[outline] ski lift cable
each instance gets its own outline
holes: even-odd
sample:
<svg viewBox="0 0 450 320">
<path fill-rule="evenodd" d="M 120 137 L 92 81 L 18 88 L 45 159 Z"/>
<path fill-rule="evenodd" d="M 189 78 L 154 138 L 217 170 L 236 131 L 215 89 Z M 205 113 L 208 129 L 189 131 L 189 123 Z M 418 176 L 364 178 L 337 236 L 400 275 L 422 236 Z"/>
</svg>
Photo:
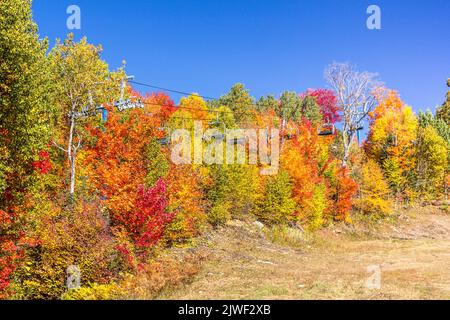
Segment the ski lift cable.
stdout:
<svg viewBox="0 0 450 320">
<path fill-rule="evenodd" d="M 131 80 L 131 81 L 128 82 L 138 85 L 155 89 L 179 94 L 188 95 L 194 96 L 202 98 L 206 100 L 218 100 L 217 98 L 205 96 L 193 93 L 189 93 L 177 90 L 171 89 L 166 88 L 152 85 L 144 83 Z"/>
<path fill-rule="evenodd" d="M 129 82 L 127 83 L 135 84 L 141 86 L 168 92 L 186 95 L 189 96 L 193 96 L 202 98 L 206 100 L 219 100 L 219 98 L 201 95 L 199 94 L 186 92 L 184 91 L 167 88 L 153 85 L 141 82 L 134 81 L 134 76 L 129 76 L 125 79 Z M 272 105 L 265 104 L 251 103 L 245 104 L 250 107 L 270 106 Z M 188 110 L 199 111 L 203 111 L 202 109 L 185 107 L 177 106 L 178 110 L 182 108 Z M 221 110 L 223 111 L 215 110 L 211 110 L 223 114 L 233 114 L 236 112 L 231 111 Z M 123 98 L 123 92 L 125 83 L 123 80 L 121 88 L 121 101 Z M 253 115 L 253 113 L 241 113 L 241 115 Z M 162 107 L 167 106 L 171 105 L 167 105 L 161 104 Z M 147 104 L 146 101 L 142 103 Z M 158 104 L 152 104 L 156 106 Z"/>
<path fill-rule="evenodd" d="M 166 107 L 172 107 L 176 109 L 177 111 L 180 110 L 184 110 L 201 111 L 214 113 L 219 114 L 234 114 L 234 112 L 233 111 L 221 110 L 207 110 L 196 108 L 180 106 L 176 106 L 171 104 L 158 103 L 146 102 L 141 102 L 145 105 L 153 106 Z M 255 115 L 252 113 L 244 113 L 244 115 Z"/>
<path fill-rule="evenodd" d="M 157 106 L 162 108 L 163 107 L 174 107 L 177 111 L 182 109 L 196 111 L 215 112 L 218 118 L 218 114 L 234 114 L 234 111 L 220 110 L 207 110 L 196 108 L 187 107 L 181 106 L 175 106 L 171 104 L 156 103 L 148 102 L 142 102 L 139 98 L 135 105 L 130 99 L 124 101 L 124 91 L 126 87 L 126 82 L 151 88 L 180 94 L 189 95 L 200 97 L 207 100 L 217 100 L 217 98 L 209 97 L 196 94 L 192 94 L 178 90 L 170 89 L 162 87 L 152 85 L 140 82 L 134 81 L 134 76 L 128 76 L 122 80 L 120 89 L 121 89 L 120 96 L 121 94 L 120 100 L 113 103 L 114 106 L 118 108 L 122 111 L 129 108 L 122 106 L 130 104 L 130 108 L 142 108 L 143 105 Z M 97 113 L 102 112 L 105 108 L 102 104 L 94 109 L 92 113 Z M 88 116 L 87 112 L 83 110 L 79 116 Z M 254 104 L 252 103 L 248 106 L 261 106 L 261 104 Z M 250 113 L 247 112 L 242 115 L 254 115 L 254 113 Z M 196 119 L 192 118 L 177 117 L 183 119 Z M 90 94 L 90 102 L 92 107 L 92 97 Z M 209 120 L 207 119 L 198 119 L 201 120 Z M 324 124 L 327 125 L 328 123 Z"/>
<path fill-rule="evenodd" d="M 191 93 L 174 89 L 171 89 L 163 87 L 153 85 L 145 83 L 132 80 L 128 82 L 134 84 L 141 86 L 159 90 L 174 93 L 180 94 L 188 96 L 193 96 L 202 98 L 206 100 L 218 100 L 221 98 L 206 96 L 194 93 Z M 269 104 L 255 103 L 245 103 L 244 105 L 248 106 L 249 107 L 256 107 L 265 106 L 269 107 L 273 106 Z"/>
</svg>

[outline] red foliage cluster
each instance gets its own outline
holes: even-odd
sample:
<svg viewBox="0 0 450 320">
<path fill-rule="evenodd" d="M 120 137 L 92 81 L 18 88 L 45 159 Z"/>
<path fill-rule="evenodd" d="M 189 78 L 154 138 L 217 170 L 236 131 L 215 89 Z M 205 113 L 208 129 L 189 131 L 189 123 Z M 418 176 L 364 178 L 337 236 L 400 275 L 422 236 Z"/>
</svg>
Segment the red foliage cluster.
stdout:
<svg viewBox="0 0 450 320">
<path fill-rule="evenodd" d="M 50 161 L 50 156 L 48 152 L 46 151 L 40 151 L 39 154 L 39 160 L 32 163 L 33 168 L 39 172 L 41 174 L 45 174 L 49 173 L 52 169 L 52 165 Z"/>
<path fill-rule="evenodd" d="M 0 299 L 3 298 L 2 294 L 6 288 L 8 288 L 10 281 L 10 276 L 14 271 L 17 265 L 17 261 L 22 257 L 23 251 L 16 244 L 14 240 L 15 237 L 9 235 L 8 230 L 13 226 L 14 215 L 4 211 L 0 209 L 0 229 L 2 230 L 2 234 L 0 236 Z"/>
<path fill-rule="evenodd" d="M 339 113 L 340 109 L 337 105 L 337 98 L 332 90 L 324 89 L 317 89 L 315 90 L 309 89 L 306 94 L 315 98 L 316 102 L 319 106 L 324 120 L 334 124 L 342 119 Z"/>
<path fill-rule="evenodd" d="M 1 292 L 10 285 L 10 276 L 15 269 L 15 261 L 19 259 L 21 255 L 17 247 L 13 241 L 8 241 L 0 243 L 0 292 Z M 0 297 L 1 299 L 1 294 Z"/>
<path fill-rule="evenodd" d="M 167 212 L 168 203 L 166 182 L 161 178 L 160 178 L 154 187 L 147 189 L 143 186 L 139 187 L 135 206 L 132 212 L 121 217 L 123 224 L 132 235 L 137 246 L 137 247 L 146 248 L 150 247 L 157 243 L 160 238 L 162 238 L 166 225 L 171 222 L 174 216 L 173 213 Z"/>
</svg>

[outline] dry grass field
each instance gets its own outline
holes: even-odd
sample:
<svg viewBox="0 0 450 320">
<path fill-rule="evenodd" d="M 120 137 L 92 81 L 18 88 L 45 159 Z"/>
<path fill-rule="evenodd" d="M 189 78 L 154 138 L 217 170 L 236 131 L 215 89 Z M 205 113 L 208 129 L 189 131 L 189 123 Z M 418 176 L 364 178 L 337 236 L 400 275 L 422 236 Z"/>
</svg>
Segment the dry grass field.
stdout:
<svg viewBox="0 0 450 320">
<path fill-rule="evenodd" d="M 422 207 L 404 211 L 391 219 L 380 223 L 356 223 L 351 226 L 336 225 L 312 234 L 305 233 L 299 230 L 273 230 L 261 229 L 256 224 L 233 221 L 227 226 L 209 235 L 202 245 L 202 253 L 207 247 L 208 257 L 202 264 L 199 272 L 183 285 L 163 291 L 158 298 L 163 299 L 450 299 L 450 215 L 435 207 Z M 367 289 L 365 283 L 371 275 L 366 268 L 373 265 L 378 266 L 381 270 L 381 289 Z"/>
</svg>

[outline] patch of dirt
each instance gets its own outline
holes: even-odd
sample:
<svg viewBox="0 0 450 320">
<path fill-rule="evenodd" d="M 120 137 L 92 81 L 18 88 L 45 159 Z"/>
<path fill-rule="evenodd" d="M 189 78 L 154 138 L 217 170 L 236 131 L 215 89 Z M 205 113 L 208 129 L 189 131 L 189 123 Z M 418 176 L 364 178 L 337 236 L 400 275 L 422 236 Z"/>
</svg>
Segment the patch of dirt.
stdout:
<svg viewBox="0 0 450 320">
<path fill-rule="evenodd" d="M 344 233 L 348 235 L 353 235 L 357 237 L 377 239 L 389 239 L 412 240 L 429 239 L 442 240 L 449 239 L 450 235 L 450 215 L 441 210 L 435 206 L 428 206 L 424 207 L 423 206 L 399 210 L 397 214 L 389 217 L 389 221 L 383 220 L 371 223 L 358 221 L 354 224 L 349 226 L 338 227 L 332 231 L 335 233 Z"/>
<path fill-rule="evenodd" d="M 356 224 L 351 227 L 338 225 L 316 234 L 313 240 L 309 240 L 294 248 L 277 245 L 268 240 L 261 229 L 253 224 L 235 221 L 228 226 L 211 234 L 208 241 L 209 257 L 198 274 L 191 279 L 190 283 L 165 293 L 159 298 L 166 299 L 450 299 L 450 216 L 433 207 L 411 209 L 400 212 L 393 221 L 374 224 Z M 380 270 L 381 280 L 379 289 L 368 289 L 367 284 L 375 270 Z"/>
</svg>

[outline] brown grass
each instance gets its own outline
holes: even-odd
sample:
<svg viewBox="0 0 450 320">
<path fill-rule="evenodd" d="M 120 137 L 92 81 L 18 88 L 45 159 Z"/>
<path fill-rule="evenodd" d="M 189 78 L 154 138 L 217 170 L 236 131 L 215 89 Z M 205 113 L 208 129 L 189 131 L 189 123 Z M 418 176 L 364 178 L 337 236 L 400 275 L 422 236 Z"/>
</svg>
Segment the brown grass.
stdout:
<svg viewBox="0 0 450 320">
<path fill-rule="evenodd" d="M 205 261 L 201 270 L 187 283 L 161 292 L 158 298 L 169 299 L 450 299 L 450 216 L 432 208 L 417 208 L 399 213 L 388 221 L 369 223 L 356 223 L 351 226 L 338 225 L 313 234 L 299 234 L 300 230 L 288 230 L 284 232 L 279 230 L 260 230 L 251 224 L 236 221 L 209 237 L 208 243 L 213 245 L 208 248 L 209 258 Z M 382 285 L 380 290 L 369 290 L 364 286 L 369 274 L 366 268 L 371 265 L 380 265 L 382 272 Z"/>
<path fill-rule="evenodd" d="M 135 300 L 148 300 L 157 299 L 161 292 L 167 292 L 181 285 L 189 282 L 201 269 L 203 263 L 206 259 L 209 253 L 202 245 L 198 247 L 189 249 L 174 249 L 166 252 L 155 260 L 148 263 L 144 268 L 139 271 L 137 275 L 128 275 L 120 284 L 121 293 L 123 298 Z"/>
</svg>

